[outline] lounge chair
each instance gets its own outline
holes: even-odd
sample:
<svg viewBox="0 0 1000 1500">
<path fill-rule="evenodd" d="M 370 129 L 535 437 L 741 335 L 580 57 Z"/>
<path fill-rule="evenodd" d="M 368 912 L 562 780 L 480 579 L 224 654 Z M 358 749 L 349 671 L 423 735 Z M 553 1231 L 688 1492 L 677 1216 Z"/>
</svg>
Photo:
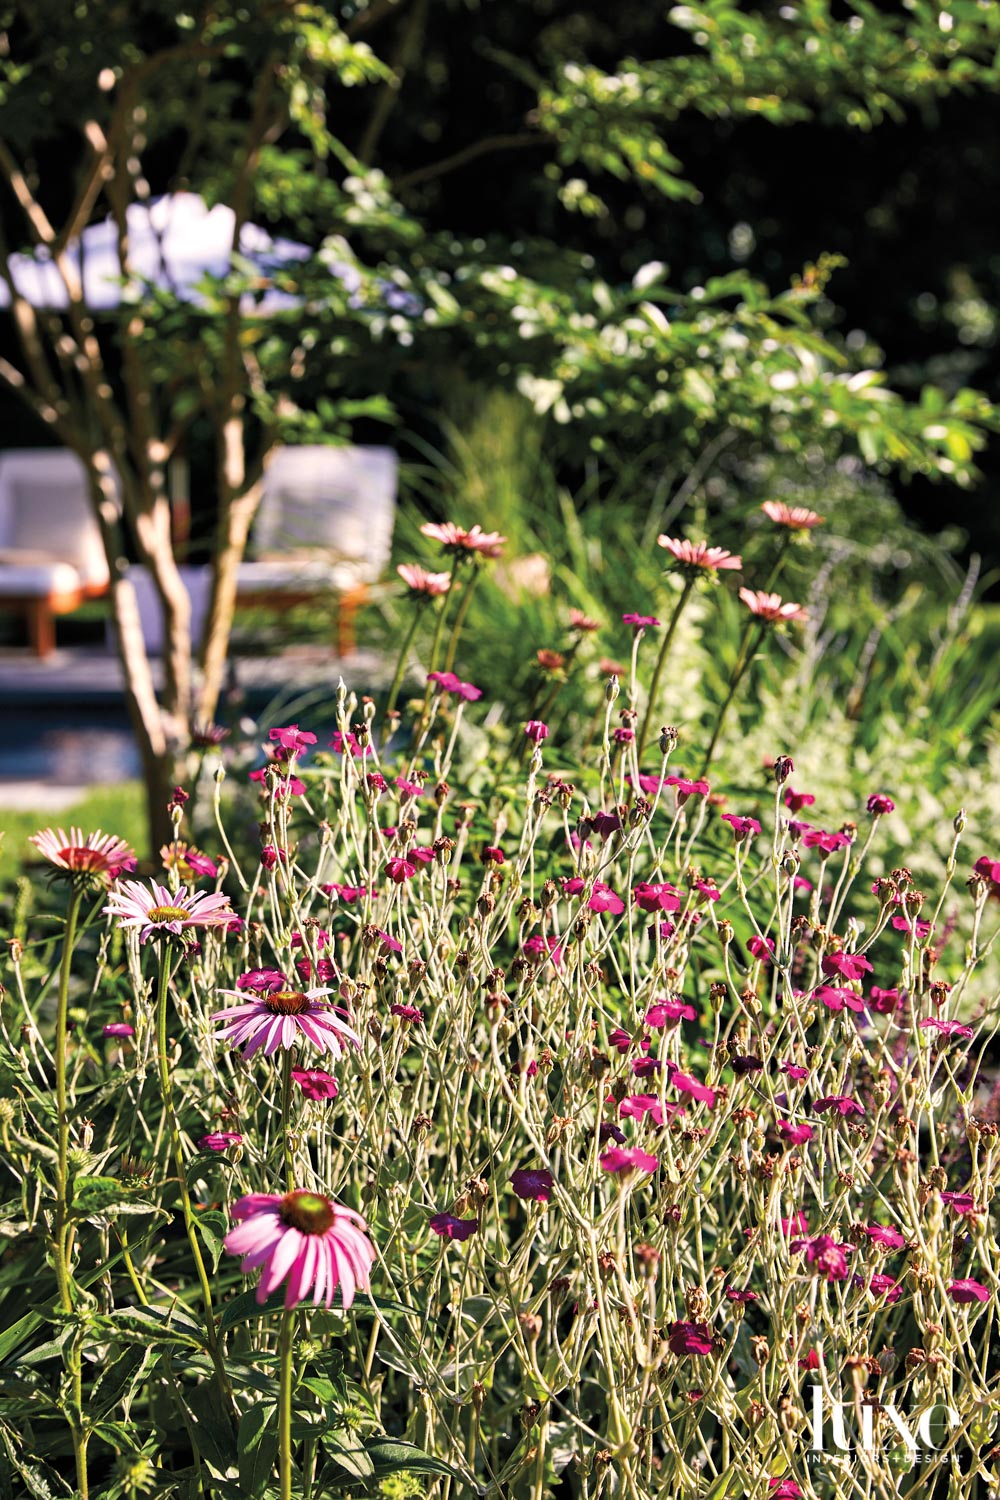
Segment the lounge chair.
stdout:
<svg viewBox="0 0 1000 1500">
<path fill-rule="evenodd" d="M 293 605 L 328 597 L 334 614 L 337 656 L 347 656 L 354 648 L 354 614 L 367 595 L 367 586 L 379 577 L 390 557 L 398 473 L 398 457 L 390 447 L 310 445 L 278 449 L 269 464 L 253 536 L 254 557 L 240 565 L 237 604 L 285 610 Z"/>
<path fill-rule="evenodd" d="M 92 511 L 86 469 L 76 454 L 67 449 L 22 449 L 0 454 L 0 609 L 15 611 L 26 618 L 30 645 L 38 657 L 50 656 L 55 647 L 55 616 L 76 610 L 86 600 L 103 596 L 109 588 L 109 572 L 97 522 Z"/>
</svg>

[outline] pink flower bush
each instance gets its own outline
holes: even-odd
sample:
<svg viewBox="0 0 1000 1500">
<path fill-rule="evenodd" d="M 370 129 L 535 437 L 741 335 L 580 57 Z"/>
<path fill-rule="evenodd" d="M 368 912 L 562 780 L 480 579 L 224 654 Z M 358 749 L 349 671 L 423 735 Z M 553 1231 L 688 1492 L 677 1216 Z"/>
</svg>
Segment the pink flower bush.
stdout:
<svg viewBox="0 0 1000 1500">
<path fill-rule="evenodd" d="M 284 1307 L 292 1309 L 311 1294 L 312 1305 L 331 1308 L 337 1287 L 341 1289 L 343 1308 L 350 1309 L 357 1291 L 368 1291 L 376 1252 L 367 1235 L 367 1224 L 359 1214 L 318 1193 L 298 1188 L 281 1196 L 258 1193 L 243 1196 L 232 1206 L 231 1215 L 239 1223 L 224 1239 L 225 1251 L 240 1258 L 244 1275 L 262 1269 L 255 1299 L 261 1304 L 285 1282 Z"/>
</svg>

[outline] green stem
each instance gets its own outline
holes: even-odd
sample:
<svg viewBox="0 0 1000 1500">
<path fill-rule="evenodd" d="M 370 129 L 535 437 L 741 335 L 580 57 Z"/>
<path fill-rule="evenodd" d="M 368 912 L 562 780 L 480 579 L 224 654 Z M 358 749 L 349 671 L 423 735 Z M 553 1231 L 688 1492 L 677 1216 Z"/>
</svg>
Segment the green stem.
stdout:
<svg viewBox="0 0 1000 1500">
<path fill-rule="evenodd" d="M 73 951 L 83 890 L 82 885 L 74 885 L 70 895 L 65 924 L 57 1003 L 55 1047 L 57 1122 L 58 1137 L 53 1255 L 61 1305 L 64 1312 L 73 1313 L 72 1279 L 69 1264 L 68 1229 L 71 1189 L 68 1169 L 69 1123 L 67 1100 L 67 1059 L 68 1003 Z M 89 1500 L 87 1456 L 88 1436 L 82 1425 L 82 1361 L 78 1337 L 68 1345 L 66 1363 L 72 1386 L 72 1404 L 68 1418 L 75 1463 L 79 1500 Z"/>
<path fill-rule="evenodd" d="M 760 624 L 756 641 L 750 644 L 750 639 L 753 629 L 752 621 L 745 631 L 727 693 L 719 712 L 710 742 L 699 773 L 700 779 L 706 776 L 720 736 L 726 716 L 741 682 L 763 637 L 766 625 Z"/>
<path fill-rule="evenodd" d="M 464 625 L 475 588 L 482 569 L 476 568 L 468 579 L 466 586 L 455 615 L 445 661 L 444 670 L 449 671 L 453 669 L 459 639 Z"/>
<path fill-rule="evenodd" d="M 279 1368 L 279 1467 L 281 1500 L 292 1500 L 292 1357 L 295 1310 L 285 1310 L 282 1314 L 279 1336 L 278 1352 Z"/>
<path fill-rule="evenodd" d="M 413 609 L 411 621 L 406 633 L 399 655 L 395 672 L 390 689 L 386 710 L 386 717 L 392 714 L 395 708 L 406 667 L 407 661 L 421 613 L 419 605 Z"/>
<path fill-rule="evenodd" d="M 442 597 L 442 603 L 432 644 L 428 672 L 436 670 L 448 604 L 452 596 L 455 580 L 458 574 L 462 559 L 460 554 L 456 554 L 453 558 L 452 564 L 449 574 L 449 584 L 447 590 Z"/>
<path fill-rule="evenodd" d="M 292 1192 L 295 1187 L 295 1173 L 289 1136 L 291 1116 L 292 1053 L 290 1048 L 284 1048 L 283 1053 L 281 1107 L 280 1127 L 282 1134 L 282 1148 L 287 1191 Z"/>
<path fill-rule="evenodd" d="M 156 1045 L 159 1080 L 172 1158 L 180 1195 L 185 1228 L 195 1265 L 204 1306 L 207 1342 L 225 1404 L 231 1415 L 235 1412 L 232 1391 L 225 1368 L 213 1307 L 210 1283 L 202 1252 L 187 1182 L 180 1131 L 174 1106 L 170 1068 L 167 1053 L 167 1006 L 171 965 L 165 952 L 161 956 L 156 1013 Z"/>
<path fill-rule="evenodd" d="M 654 716 L 658 691 L 666 658 L 681 615 L 692 591 L 696 580 L 693 575 L 686 579 L 662 641 L 649 690 L 646 713 L 637 748 L 637 763 L 641 771 L 643 755 Z"/>
</svg>

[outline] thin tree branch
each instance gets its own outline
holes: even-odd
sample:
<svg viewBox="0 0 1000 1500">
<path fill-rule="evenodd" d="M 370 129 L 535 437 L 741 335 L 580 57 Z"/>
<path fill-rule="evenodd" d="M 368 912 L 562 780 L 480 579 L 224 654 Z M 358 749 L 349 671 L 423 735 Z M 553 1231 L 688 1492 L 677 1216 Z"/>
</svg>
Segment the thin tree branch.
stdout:
<svg viewBox="0 0 1000 1500">
<path fill-rule="evenodd" d="M 377 145 L 400 94 L 405 74 L 417 57 L 427 15 L 429 0 L 418 0 L 404 25 L 390 65 L 394 76 L 380 86 L 369 121 L 363 133 L 358 152 L 359 160 L 366 165 L 371 165 Z"/>
<path fill-rule="evenodd" d="M 392 184 L 395 190 L 402 190 L 444 175 L 486 154 L 498 151 L 551 145 L 550 139 L 543 135 L 526 132 L 521 132 L 486 137 L 463 148 L 449 156 L 394 179 Z"/>
</svg>

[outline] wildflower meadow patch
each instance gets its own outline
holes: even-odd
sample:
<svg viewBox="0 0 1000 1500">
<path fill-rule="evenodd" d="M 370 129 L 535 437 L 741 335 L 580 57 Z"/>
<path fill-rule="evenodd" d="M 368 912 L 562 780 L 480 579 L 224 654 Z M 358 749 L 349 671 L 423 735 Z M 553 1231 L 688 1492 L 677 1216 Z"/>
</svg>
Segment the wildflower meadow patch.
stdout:
<svg viewBox="0 0 1000 1500">
<path fill-rule="evenodd" d="M 503 553 L 503 536 L 451 523 L 424 528 L 443 553 L 441 571 L 401 565 L 410 619 L 384 705 L 337 689 L 329 744 L 304 722 L 271 727 L 252 778 L 210 726 L 170 807 L 174 836 L 155 871 L 110 831 L 45 829 L 34 844 L 47 875 L 7 949 L 0 1043 L 5 1197 L 0 1225 L 0 1472 L 8 1496 L 324 1497 L 695 1500 L 992 1495 L 996 1468 L 998 1247 L 990 1206 L 1000 1164 L 1000 1089 L 995 1085 L 1000 849 L 965 848 L 963 810 L 937 830 L 944 878 L 927 890 L 895 854 L 895 787 L 857 784 L 852 803 L 820 808 L 776 725 L 769 768 L 738 787 L 716 784 L 714 766 L 760 659 L 807 622 L 809 607 L 779 593 L 785 549 L 823 523 L 815 511 L 769 503 L 764 512 L 782 542 L 766 575 L 734 587 L 742 557 L 709 543 L 660 536 L 664 562 L 681 580 L 671 599 L 621 601 L 632 657 L 601 674 L 589 738 L 559 734 L 551 686 L 540 689 L 531 715 L 484 743 L 481 726 L 499 707 L 461 675 L 463 626 L 474 582 Z M 726 688 L 707 734 L 660 723 L 656 713 L 678 627 L 696 594 L 709 609 L 722 589 L 743 612 Z M 420 691 L 408 686 L 416 649 L 424 652 Z M 577 640 L 599 624 L 576 610 Z"/>
</svg>

